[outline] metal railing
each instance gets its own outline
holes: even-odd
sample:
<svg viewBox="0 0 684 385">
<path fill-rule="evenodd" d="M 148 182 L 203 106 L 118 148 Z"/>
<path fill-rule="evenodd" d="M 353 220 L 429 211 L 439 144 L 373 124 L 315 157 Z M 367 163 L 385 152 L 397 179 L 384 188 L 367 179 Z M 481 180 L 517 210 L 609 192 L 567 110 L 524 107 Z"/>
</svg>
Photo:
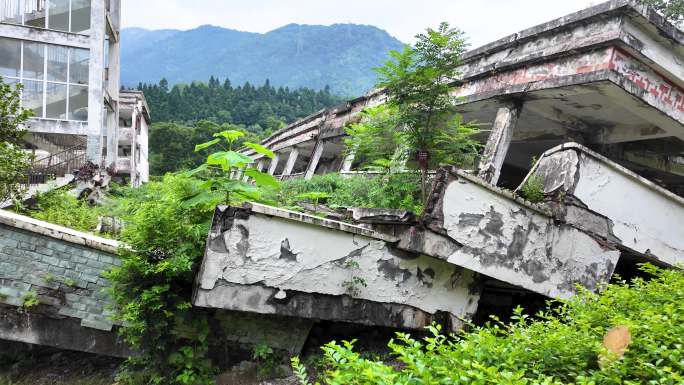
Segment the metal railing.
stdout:
<svg viewBox="0 0 684 385">
<path fill-rule="evenodd" d="M 66 176 L 68 174 L 73 172 L 85 164 L 86 160 L 86 149 L 85 145 L 80 144 L 51 155 L 32 162 L 31 167 L 27 173 L 24 184 L 28 187 L 47 183 L 57 178 Z"/>
</svg>

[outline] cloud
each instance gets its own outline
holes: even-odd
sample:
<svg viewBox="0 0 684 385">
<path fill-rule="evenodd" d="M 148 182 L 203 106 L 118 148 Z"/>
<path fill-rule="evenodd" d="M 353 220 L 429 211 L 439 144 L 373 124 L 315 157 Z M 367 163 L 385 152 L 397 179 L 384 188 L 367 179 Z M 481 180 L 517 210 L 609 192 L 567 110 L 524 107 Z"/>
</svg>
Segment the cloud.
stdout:
<svg viewBox="0 0 684 385">
<path fill-rule="evenodd" d="M 481 45 L 518 31 L 579 10 L 597 2 L 590 0 L 422 0 L 347 0 L 343 1 L 311 0 L 122 0 L 124 27 L 141 27 L 149 29 L 191 29 L 200 25 L 209 24 L 246 31 L 264 33 L 290 23 L 327 25 L 337 23 L 350 23 L 374 25 L 387 31 L 392 35 L 405 42 L 411 42 L 414 36 L 429 26 L 435 27 L 442 21 L 447 21 L 465 31 L 473 46 Z"/>
</svg>

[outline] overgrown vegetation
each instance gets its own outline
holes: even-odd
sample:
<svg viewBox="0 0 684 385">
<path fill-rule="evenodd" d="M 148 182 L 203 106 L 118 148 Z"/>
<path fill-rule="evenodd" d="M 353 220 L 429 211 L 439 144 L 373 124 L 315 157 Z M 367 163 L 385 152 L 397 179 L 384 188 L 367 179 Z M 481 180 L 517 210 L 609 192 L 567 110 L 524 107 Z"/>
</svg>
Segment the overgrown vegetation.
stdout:
<svg viewBox="0 0 684 385">
<path fill-rule="evenodd" d="M 684 275 L 681 270 L 662 270 L 646 264 L 642 269 L 652 275 L 652 279 L 635 278 L 630 284 L 623 281 L 608 285 L 601 295 L 586 291 L 530 318 L 519 307 L 515 312 L 512 323 L 506 325 L 494 319 L 483 327 L 471 327 L 472 331 L 446 336 L 436 325 L 428 328 L 431 335 L 423 340 L 418 340 L 405 333 L 400 333 L 388 344 L 396 361 L 387 362 L 366 358 L 354 351 L 354 342 L 332 342 L 323 347 L 326 362 L 329 368 L 322 377 L 323 383 L 352 385 L 357 384 L 508 384 L 512 385 L 547 384 L 680 384 L 684 382 Z M 608 351 L 602 343 L 607 331 L 621 325 L 627 327 L 632 337 L 624 356 Z M 304 385 L 308 381 L 305 370 L 298 360 L 293 360 L 295 372 Z"/>
<path fill-rule="evenodd" d="M 63 226 L 86 232 L 94 232 L 98 224 L 99 216 L 103 214 L 107 209 L 100 207 L 93 207 L 83 200 L 79 200 L 63 188 L 53 190 L 43 194 L 38 194 L 35 198 L 36 202 L 31 211 L 24 211 L 35 218 Z"/>
<path fill-rule="evenodd" d="M 684 0 L 641 0 L 639 1 L 645 4 L 651 6 L 659 12 L 670 21 L 676 24 L 681 27 L 681 24 L 684 19 Z"/>
<path fill-rule="evenodd" d="M 209 328 L 206 314 L 196 308 L 191 311 L 191 291 L 195 270 L 203 254 L 205 241 L 209 228 L 214 205 L 209 203 L 183 204 L 188 198 L 201 191 L 200 181 L 186 176 L 169 174 L 160 181 L 152 182 L 137 190 L 131 190 L 119 199 L 125 225 L 120 238 L 131 248 L 122 248 L 119 253 L 123 264 L 106 275 L 111 283 L 110 295 L 116 305 L 117 319 L 126 325 L 120 331 L 131 347 L 141 350 L 141 354 L 129 359 L 119 378 L 121 384 L 211 384 L 213 374 L 211 363 L 207 357 Z"/>
<path fill-rule="evenodd" d="M 409 210 L 420 213 L 422 209 L 422 205 L 420 185 L 420 175 L 414 172 L 403 173 L 385 174 L 373 176 L 362 176 L 352 177 L 336 174 L 316 175 L 310 180 L 296 179 L 283 182 L 279 192 L 272 192 L 264 196 L 265 201 L 289 208 L 297 208 L 298 203 L 309 199 L 314 192 L 317 197 L 316 204 L 324 203 L 330 208 L 345 207 L 390 208 Z"/>
<path fill-rule="evenodd" d="M 461 117 L 455 110 L 456 98 L 450 94 L 452 81 L 458 77 L 457 69 L 467 46 L 462 32 L 443 22 L 436 30 L 428 28 L 426 32 L 416 36 L 416 43 L 412 46 L 406 46 L 403 51 L 390 51 L 391 59 L 378 69 L 379 79 L 377 87 L 385 90 L 388 98 L 385 106 L 367 111 L 366 121 L 352 127 L 349 131 L 351 138 L 347 140 L 348 147 L 370 161 L 381 159 L 399 158 L 412 161 L 406 165 L 420 170 L 422 199 L 426 199 L 428 185 L 427 171 L 446 164 L 458 165 L 471 164 L 479 151 L 480 143 L 472 138 L 477 132 L 476 125 L 463 123 Z"/>
<path fill-rule="evenodd" d="M 22 150 L 22 139 L 26 133 L 24 126 L 27 120 L 33 113 L 29 110 L 21 108 L 21 85 L 11 85 L 4 82 L 0 76 L 0 202 L 18 198 L 25 192 L 20 183 L 26 176 L 33 156 Z"/>
</svg>

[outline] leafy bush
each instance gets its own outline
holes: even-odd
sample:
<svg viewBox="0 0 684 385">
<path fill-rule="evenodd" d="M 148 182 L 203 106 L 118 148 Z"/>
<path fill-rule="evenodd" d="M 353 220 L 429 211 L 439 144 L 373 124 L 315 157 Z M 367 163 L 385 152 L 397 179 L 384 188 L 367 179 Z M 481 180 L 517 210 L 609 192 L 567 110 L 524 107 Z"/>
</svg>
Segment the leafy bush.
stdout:
<svg viewBox="0 0 684 385">
<path fill-rule="evenodd" d="M 406 173 L 402 174 L 387 174 L 375 176 L 367 176 L 345 177 L 339 174 L 315 175 L 311 180 L 295 179 L 282 183 L 280 192 L 271 194 L 270 199 L 282 206 L 294 206 L 310 193 L 326 194 L 326 204 L 333 207 L 351 207 L 390 208 L 410 210 L 418 213 L 422 211 L 420 183 L 420 175 L 416 173 Z"/>
<path fill-rule="evenodd" d="M 44 194 L 41 194 L 36 197 L 37 205 L 37 210 L 32 210 L 26 213 L 34 218 L 67 227 L 86 232 L 90 232 L 94 231 L 98 224 L 98 218 L 102 213 L 102 208 L 92 207 L 85 201 L 80 201 L 74 196 L 63 189 L 56 189 Z"/>
<path fill-rule="evenodd" d="M 651 280 L 636 278 L 629 284 L 622 282 L 609 285 L 601 295 L 585 291 L 572 299 L 562 302 L 551 310 L 538 313 L 533 319 L 517 308 L 511 324 L 504 324 L 495 320 L 482 327 L 474 327 L 472 331 L 449 336 L 442 335 L 438 326 L 429 326 L 430 336 L 419 341 L 404 333 L 400 333 L 388 344 L 397 362 L 386 362 L 364 358 L 353 349 L 353 341 L 340 344 L 332 342 L 323 347 L 326 361 L 330 369 L 322 376 L 325 384 L 568 384 L 684 384 L 684 275 L 682 271 L 662 270 L 646 264 L 643 269 L 654 276 Z M 607 331 L 619 325 L 627 326 L 631 334 L 631 343 L 623 357 L 605 361 L 601 359 L 610 355 L 601 343 Z M 304 385 L 307 381 L 306 373 L 299 360 L 294 360 L 295 373 Z"/>
<path fill-rule="evenodd" d="M 520 195 L 527 200 L 534 203 L 538 203 L 543 201 L 545 196 L 544 189 L 544 181 L 542 177 L 535 174 L 530 176 L 520 190 Z"/>
<path fill-rule="evenodd" d="M 112 283 L 109 293 L 116 304 L 116 319 L 123 322 L 122 334 L 128 343 L 142 354 L 129 359 L 126 370 L 121 373 L 120 382 L 124 384 L 213 384 L 211 361 L 207 358 L 209 329 L 207 314 L 198 309 L 191 310 L 191 292 L 195 272 L 202 257 L 214 207 L 210 204 L 182 205 L 185 200 L 201 191 L 200 181 L 189 177 L 168 174 L 162 181 L 148 183 L 136 191 L 127 190 L 122 192 L 117 209 L 126 223 L 120 238 L 131 247 L 119 250 L 122 265 L 108 273 L 107 277 Z"/>
</svg>

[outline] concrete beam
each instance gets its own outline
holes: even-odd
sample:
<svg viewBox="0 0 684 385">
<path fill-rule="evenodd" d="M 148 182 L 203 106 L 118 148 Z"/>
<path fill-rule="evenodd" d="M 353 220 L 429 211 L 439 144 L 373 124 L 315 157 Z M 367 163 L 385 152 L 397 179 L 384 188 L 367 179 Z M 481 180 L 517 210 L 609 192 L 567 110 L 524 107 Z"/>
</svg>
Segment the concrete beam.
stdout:
<svg viewBox="0 0 684 385">
<path fill-rule="evenodd" d="M 296 164 L 299 154 L 299 148 L 295 146 L 291 150 L 284 170 L 282 174 L 284 176 L 289 176 L 292 172 Z"/>
<path fill-rule="evenodd" d="M 48 42 L 52 44 L 60 45 L 69 47 L 90 49 L 90 40 L 88 36 L 52 30 L 37 28 L 26 26 L 0 23 L 0 36 L 21 40 L 34 41 L 43 43 Z"/>
<path fill-rule="evenodd" d="M 498 181 L 502 167 L 509 149 L 516 123 L 523 105 L 516 103 L 508 103 L 498 109 L 496 117 L 480 163 L 478 176 L 494 186 Z"/>
<path fill-rule="evenodd" d="M 355 151 L 351 150 L 345 157 L 342 164 L 340 171 L 343 172 L 347 172 L 351 171 L 355 157 Z"/>
<path fill-rule="evenodd" d="M 310 180 L 314 175 L 320 161 L 322 155 L 325 148 L 325 141 L 318 141 L 315 146 L 305 174 L 305 180 Z"/>
</svg>

